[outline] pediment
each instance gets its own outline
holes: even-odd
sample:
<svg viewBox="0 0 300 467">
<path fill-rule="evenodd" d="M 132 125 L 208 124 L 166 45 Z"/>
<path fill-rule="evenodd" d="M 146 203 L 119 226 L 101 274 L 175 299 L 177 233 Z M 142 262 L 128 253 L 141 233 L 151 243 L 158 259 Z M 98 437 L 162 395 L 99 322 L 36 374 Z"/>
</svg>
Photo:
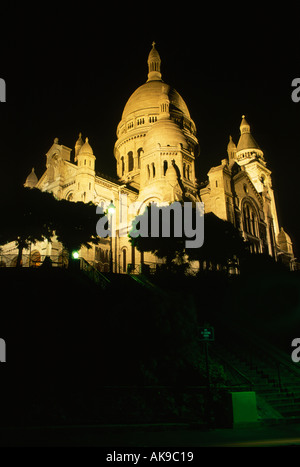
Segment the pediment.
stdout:
<svg viewBox="0 0 300 467">
<path fill-rule="evenodd" d="M 236 174 L 233 178 L 233 181 L 235 189 L 236 195 L 237 195 L 239 199 L 241 199 L 247 196 L 253 198 L 259 203 L 262 208 L 263 206 L 263 200 L 261 194 L 256 190 L 255 185 L 254 185 L 246 171 L 241 170 L 241 171 Z"/>
</svg>

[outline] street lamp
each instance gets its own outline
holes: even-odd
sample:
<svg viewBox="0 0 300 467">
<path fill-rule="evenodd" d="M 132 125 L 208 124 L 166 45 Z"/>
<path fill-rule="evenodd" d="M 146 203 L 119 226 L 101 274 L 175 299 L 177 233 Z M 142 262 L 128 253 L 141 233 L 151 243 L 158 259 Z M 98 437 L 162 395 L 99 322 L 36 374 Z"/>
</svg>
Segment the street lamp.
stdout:
<svg viewBox="0 0 300 467">
<path fill-rule="evenodd" d="M 72 251 L 72 258 L 76 260 L 79 259 L 79 252 L 77 250 L 73 250 L 75 251 Z"/>
<path fill-rule="evenodd" d="M 112 199 L 107 209 L 107 211 L 111 216 L 115 213 L 116 207 L 114 205 Z"/>
<path fill-rule="evenodd" d="M 110 241 L 110 273 L 114 272 L 113 271 L 113 252 L 112 233 L 112 216 L 114 215 L 116 208 L 114 205 L 112 199 L 108 207 L 107 208 L 107 212 L 110 216 L 110 226 L 111 230 Z"/>
</svg>

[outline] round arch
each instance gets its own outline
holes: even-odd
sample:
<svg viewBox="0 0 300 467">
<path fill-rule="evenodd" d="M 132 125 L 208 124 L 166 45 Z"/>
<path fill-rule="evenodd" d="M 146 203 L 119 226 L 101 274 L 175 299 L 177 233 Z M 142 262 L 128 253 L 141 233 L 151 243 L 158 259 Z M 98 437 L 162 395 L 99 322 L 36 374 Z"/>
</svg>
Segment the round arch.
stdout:
<svg viewBox="0 0 300 467">
<path fill-rule="evenodd" d="M 72 191 L 70 191 L 66 194 L 65 199 L 68 201 L 73 201 L 74 199 L 74 192 Z"/>
<path fill-rule="evenodd" d="M 137 210 L 137 215 L 139 215 L 143 213 L 148 205 L 151 203 L 155 203 L 160 204 L 162 203 L 162 200 L 157 196 L 150 196 L 150 197 L 144 200 L 140 203 L 140 205 Z"/>
<path fill-rule="evenodd" d="M 125 246 L 121 248 L 121 269 L 123 273 L 125 273 L 127 272 L 128 256 L 128 248 Z"/>
<path fill-rule="evenodd" d="M 30 254 L 30 264 L 29 262 L 30 267 L 39 267 L 41 264 L 41 255 L 39 251 L 40 250 L 34 249 L 36 250 L 32 250 Z"/>
</svg>

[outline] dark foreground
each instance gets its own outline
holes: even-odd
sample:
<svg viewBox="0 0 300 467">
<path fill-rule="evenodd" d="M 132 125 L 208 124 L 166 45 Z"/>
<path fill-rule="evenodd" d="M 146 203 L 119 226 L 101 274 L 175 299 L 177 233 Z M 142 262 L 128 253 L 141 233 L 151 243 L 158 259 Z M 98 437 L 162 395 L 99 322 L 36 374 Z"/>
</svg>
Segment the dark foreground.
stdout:
<svg viewBox="0 0 300 467">
<path fill-rule="evenodd" d="M 0 429 L 0 447 L 102 447 L 101 453 L 109 453 L 118 448 L 118 452 L 122 452 L 122 448 L 128 453 L 128 448 L 132 448 L 132 452 L 138 452 L 138 448 L 182 448 L 217 447 L 265 447 L 288 446 L 300 446 L 300 423 L 283 423 L 272 426 L 257 426 L 228 429 L 214 429 L 208 430 L 194 429 L 181 425 L 142 425 L 128 426 L 122 425 L 76 426 L 17 428 Z"/>
<path fill-rule="evenodd" d="M 202 277 L 187 283 L 175 282 L 162 287 L 162 281 L 153 289 L 138 285 L 126 275 L 107 291 L 99 290 L 85 278 L 63 271 L 9 271 L 1 273 L 4 306 L 0 314 L 0 336 L 7 342 L 7 362 L 1 366 L 1 383 L 0 446 L 88 446 L 101 447 L 103 452 L 119 447 L 137 449 L 157 447 L 194 448 L 225 446 L 300 446 L 300 422 L 289 423 L 278 420 L 276 424 L 262 424 L 245 428 L 220 428 L 225 415 L 223 399 L 219 397 L 214 416 L 219 428 L 209 430 L 199 428 L 206 418 L 206 398 L 199 393 L 188 403 L 167 392 L 164 398 L 154 398 L 152 393 L 132 394 L 123 402 L 123 394 L 108 399 L 100 392 L 103 387 L 138 387 L 159 386 L 180 388 L 182 380 L 189 386 L 201 386 L 206 384 L 202 350 L 197 337 L 197 325 L 208 322 L 214 325 L 216 338 L 210 349 L 216 349 L 224 335 L 229 342 L 227 351 L 240 343 L 231 337 L 232 327 L 239 325 L 246 327 L 248 334 L 255 335 L 258 328 L 260 337 L 283 350 L 290 360 L 291 340 L 296 337 L 300 322 L 299 275 L 269 276 L 227 279 L 218 277 Z M 210 363 L 213 382 L 223 384 L 223 379 L 231 381 L 234 362 L 230 359 L 228 369 L 220 365 L 212 358 Z M 296 389 L 291 409 L 294 417 L 299 419 Z M 161 425 L 152 425 L 153 421 L 160 421 Z M 141 422 L 149 425 L 132 425 Z"/>
</svg>

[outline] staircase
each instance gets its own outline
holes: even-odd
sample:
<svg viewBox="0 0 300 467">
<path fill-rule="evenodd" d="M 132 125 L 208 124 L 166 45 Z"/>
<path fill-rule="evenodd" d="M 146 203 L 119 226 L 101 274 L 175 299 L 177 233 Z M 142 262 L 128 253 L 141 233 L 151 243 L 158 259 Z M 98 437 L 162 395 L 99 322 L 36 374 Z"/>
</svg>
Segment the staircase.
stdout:
<svg viewBox="0 0 300 467">
<path fill-rule="evenodd" d="M 231 320 L 228 324 L 225 316 L 215 316 L 216 326 L 216 341 L 210 345 L 209 353 L 222 363 L 228 379 L 227 384 L 234 390 L 256 391 L 259 415 L 262 421 L 273 420 L 271 421 L 281 420 L 296 421 L 300 420 L 300 366 L 292 362 L 290 356 L 285 354 L 259 337 L 255 333 L 245 329 L 237 323 Z M 151 289 L 162 295 L 166 293 L 150 281 L 145 275 L 125 274 L 104 274 L 98 271 L 81 257 L 80 268 L 89 278 L 103 289 L 110 288 L 116 290 L 127 285 Z"/>
<path fill-rule="evenodd" d="M 229 383 L 236 383 L 232 377 L 233 369 L 240 375 L 239 380 L 241 386 L 248 382 L 248 388 L 256 392 L 258 403 L 258 409 L 262 420 L 281 420 L 296 421 L 300 420 L 300 368 L 292 362 L 291 358 L 279 350 L 250 332 L 246 332 L 240 328 L 233 328 L 231 323 L 231 328 L 230 333 L 221 333 L 218 337 L 213 345 L 212 352 L 224 367 L 226 373 L 229 377 Z"/>
</svg>

